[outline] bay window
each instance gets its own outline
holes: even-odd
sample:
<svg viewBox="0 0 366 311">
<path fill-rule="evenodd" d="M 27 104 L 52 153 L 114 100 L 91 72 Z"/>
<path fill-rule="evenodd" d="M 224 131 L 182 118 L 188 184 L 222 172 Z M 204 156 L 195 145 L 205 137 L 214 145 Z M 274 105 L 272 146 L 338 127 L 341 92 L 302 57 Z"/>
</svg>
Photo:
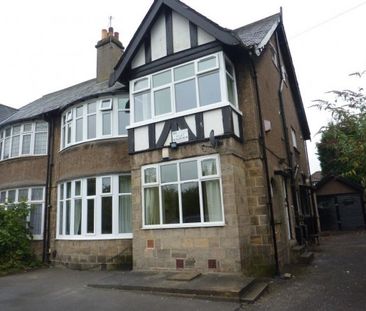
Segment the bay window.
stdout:
<svg viewBox="0 0 366 311">
<path fill-rule="evenodd" d="M 95 101 L 77 105 L 65 111 L 62 116 L 61 149 L 80 143 L 92 140 L 127 136 L 127 132 L 126 128 L 129 124 L 129 99 L 125 96 L 115 96 L 117 97 L 103 99 Z"/>
<path fill-rule="evenodd" d="M 46 155 L 48 147 L 48 123 L 43 121 L 36 121 L 34 122 L 29 122 L 6 127 L 4 130 L 0 130 L 0 160 L 5 160 L 10 158 L 14 158 L 22 156 L 39 155 Z"/>
<path fill-rule="evenodd" d="M 45 192 L 45 187 L 39 186 L 35 187 L 4 190 L 0 191 L 0 204 L 10 204 L 15 203 L 26 202 L 30 207 L 30 213 L 28 217 L 29 224 L 34 240 L 39 240 L 43 239 L 43 222 L 44 214 L 45 198 L 44 200 Z"/>
<path fill-rule="evenodd" d="M 96 177 L 92 177 L 65 182 L 60 184 L 58 190 L 58 224 L 57 228 L 58 238 L 75 240 L 82 239 L 105 239 L 132 238 L 132 220 L 131 179 L 130 175 L 116 175 Z"/>
<path fill-rule="evenodd" d="M 144 228 L 165 228 L 203 226 L 224 225 L 221 183 L 221 176 L 218 156 L 208 156 L 171 162 L 167 163 L 142 167 L 143 220 Z"/>
<path fill-rule="evenodd" d="M 139 78 L 130 82 L 131 95 L 131 99 L 133 110 L 133 122 L 136 123 L 147 121 L 177 113 L 193 110 L 212 105 L 220 105 L 230 104 L 236 107 L 237 105 L 235 79 L 235 75 L 233 67 L 229 59 L 221 52 L 198 59 L 142 78 Z"/>
</svg>

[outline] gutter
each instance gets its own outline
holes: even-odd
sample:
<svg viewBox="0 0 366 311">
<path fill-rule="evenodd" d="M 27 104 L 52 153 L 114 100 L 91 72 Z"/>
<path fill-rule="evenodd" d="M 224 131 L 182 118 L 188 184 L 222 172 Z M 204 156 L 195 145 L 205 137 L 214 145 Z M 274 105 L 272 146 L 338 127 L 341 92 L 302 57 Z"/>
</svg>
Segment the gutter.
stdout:
<svg viewBox="0 0 366 311">
<path fill-rule="evenodd" d="M 52 179 L 53 158 L 54 132 L 54 119 L 52 115 L 53 114 L 49 114 L 44 118 L 49 122 L 48 141 L 47 164 L 47 174 L 45 194 L 45 206 L 44 217 L 43 240 L 43 246 L 42 259 L 43 263 L 49 263 L 50 247 L 50 211 L 52 207 L 51 204 Z"/>
<path fill-rule="evenodd" d="M 255 83 L 256 97 L 256 101 L 258 109 L 258 116 L 260 124 L 260 134 L 259 141 L 261 146 L 264 166 L 265 170 L 267 189 L 268 204 L 270 215 L 270 222 L 271 230 L 273 241 L 274 254 L 276 274 L 278 277 L 280 274 L 280 270 L 278 252 L 276 233 L 274 219 L 274 213 L 271 187 L 268 161 L 267 156 L 267 150 L 265 140 L 262 114 L 260 96 L 259 91 L 258 78 L 256 69 L 254 61 L 251 54 L 249 54 L 250 61 L 252 68 L 253 78 Z"/>
</svg>

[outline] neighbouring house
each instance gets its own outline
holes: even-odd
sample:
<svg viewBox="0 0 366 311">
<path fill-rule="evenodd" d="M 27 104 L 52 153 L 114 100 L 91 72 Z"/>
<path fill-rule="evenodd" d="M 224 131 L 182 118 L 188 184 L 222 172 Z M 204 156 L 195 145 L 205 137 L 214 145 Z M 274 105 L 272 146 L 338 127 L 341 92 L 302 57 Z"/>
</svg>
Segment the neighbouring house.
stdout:
<svg viewBox="0 0 366 311">
<path fill-rule="evenodd" d="M 18 110 L 11 107 L 1 104 L 0 105 L 0 122 L 4 121 L 6 119 L 17 111 Z"/>
<path fill-rule="evenodd" d="M 365 196 L 365 189 L 359 184 L 351 181 L 341 176 L 328 175 L 320 180 L 317 184 L 315 191 L 317 199 L 317 203 L 319 214 L 321 230 L 323 231 L 346 230 L 366 229 Z"/>
<path fill-rule="evenodd" d="M 38 249 L 44 260 L 74 268 L 107 268 L 132 266 L 133 270 L 196 270 L 202 272 L 240 272 L 249 273 L 274 272 L 290 261 L 290 247 L 307 242 L 317 231 L 315 202 L 312 192 L 305 140 L 311 137 L 280 13 L 235 30 L 224 29 L 178 0 L 155 0 L 125 50 L 113 28 L 102 31 L 102 38 L 97 44 L 97 78 L 93 79 L 47 95 L 20 109 L 0 124 L 0 202 L 26 200 L 38 206 L 32 220 L 35 237 L 39 238 Z"/>
</svg>

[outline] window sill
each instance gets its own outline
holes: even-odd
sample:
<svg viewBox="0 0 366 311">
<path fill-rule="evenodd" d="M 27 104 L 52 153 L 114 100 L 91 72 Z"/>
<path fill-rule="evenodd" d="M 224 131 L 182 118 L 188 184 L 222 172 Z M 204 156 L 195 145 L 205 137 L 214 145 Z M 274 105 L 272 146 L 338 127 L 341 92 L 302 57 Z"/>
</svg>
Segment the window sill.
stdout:
<svg viewBox="0 0 366 311">
<path fill-rule="evenodd" d="M 85 241 L 104 240 L 118 240 L 131 239 L 133 238 L 133 234 L 131 233 L 125 233 L 127 234 L 115 235 L 95 236 L 94 235 L 86 236 L 69 236 L 65 237 L 63 236 L 58 236 L 57 235 L 56 240 L 63 241 Z"/>
<path fill-rule="evenodd" d="M 98 143 L 101 142 L 114 141 L 129 137 L 126 135 L 122 135 L 120 136 L 111 137 L 106 137 L 90 140 L 78 142 L 68 146 L 62 149 L 60 149 L 59 153 L 65 152 L 72 149 L 72 148 L 80 146 L 84 144 Z"/>
<path fill-rule="evenodd" d="M 21 160 L 25 160 L 31 158 L 36 158 L 45 157 L 48 155 L 46 154 L 41 154 L 39 155 L 25 155 L 14 157 L 9 158 L 1 160 L 0 159 L 0 163 L 11 161 L 14 160 L 12 161 Z"/>
<path fill-rule="evenodd" d="M 207 223 L 201 224 L 203 223 L 191 224 L 193 223 L 187 224 L 182 224 L 162 225 L 154 225 L 144 226 L 140 229 L 143 230 L 155 230 L 174 229 L 191 229 L 200 228 L 219 227 L 224 227 L 226 223 L 222 222 L 217 222 L 213 223 Z"/>
<path fill-rule="evenodd" d="M 180 112 L 176 113 L 165 114 L 165 115 L 144 121 L 134 123 L 126 128 L 127 130 L 136 128 L 144 126 L 151 124 L 157 123 L 176 118 L 180 117 L 184 117 L 196 114 L 197 113 L 209 111 L 218 109 L 224 107 L 229 106 L 237 113 L 242 116 L 243 115 L 241 111 L 239 109 L 229 102 L 221 102 L 221 103 L 205 106 L 190 110 Z"/>
</svg>

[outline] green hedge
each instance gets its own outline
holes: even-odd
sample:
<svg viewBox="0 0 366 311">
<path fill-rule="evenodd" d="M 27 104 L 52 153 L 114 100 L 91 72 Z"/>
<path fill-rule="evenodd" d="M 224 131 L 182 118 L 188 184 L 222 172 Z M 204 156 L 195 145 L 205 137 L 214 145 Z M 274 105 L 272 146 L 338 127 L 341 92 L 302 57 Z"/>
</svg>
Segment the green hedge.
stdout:
<svg viewBox="0 0 366 311">
<path fill-rule="evenodd" d="M 33 238 L 30 230 L 28 218 L 30 211 L 30 206 L 26 203 L 20 203 L 18 204 L 8 204 L 0 205 L 0 272 L 6 272 L 33 267 L 38 264 L 32 251 L 31 242 Z"/>
</svg>

